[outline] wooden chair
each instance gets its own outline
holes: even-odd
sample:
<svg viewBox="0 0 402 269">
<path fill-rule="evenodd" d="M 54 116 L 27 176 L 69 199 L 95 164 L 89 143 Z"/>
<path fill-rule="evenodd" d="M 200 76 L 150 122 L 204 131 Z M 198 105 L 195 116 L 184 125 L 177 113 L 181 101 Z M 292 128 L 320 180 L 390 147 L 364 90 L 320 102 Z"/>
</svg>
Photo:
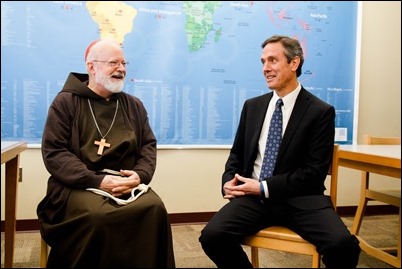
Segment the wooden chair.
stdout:
<svg viewBox="0 0 402 269">
<path fill-rule="evenodd" d="M 45 242 L 43 238 L 41 239 L 40 262 L 40 268 L 46 268 L 48 255 L 48 246 L 46 242 Z"/>
<path fill-rule="evenodd" d="M 253 235 L 248 237 L 243 241 L 243 245 L 251 247 L 251 261 L 254 267 L 258 269 L 259 265 L 258 248 L 262 248 L 289 252 L 313 256 L 312 257 L 312 268 L 319 268 L 321 258 L 314 245 L 305 240 L 296 233 L 286 227 L 278 226 L 271 226 L 260 231 Z M 333 154 L 332 163 L 328 172 L 331 177 L 330 188 L 330 194 L 333 205 L 336 209 L 337 193 L 338 161 L 338 157 L 339 145 L 335 144 Z"/>
<path fill-rule="evenodd" d="M 361 247 L 365 252 L 386 262 L 396 267 L 401 267 L 400 260 L 401 255 L 400 250 L 401 224 L 401 188 L 389 189 L 370 188 L 369 182 L 369 172 L 362 172 L 361 185 L 361 194 L 360 199 L 354 220 L 351 229 L 352 233 L 358 236 L 359 239 Z M 378 248 L 372 246 L 359 236 L 358 235 L 367 205 L 369 201 L 377 201 L 392 205 L 399 207 L 399 226 L 397 246 Z M 401 137 L 378 137 L 367 135 L 364 135 L 363 144 L 376 145 L 401 145 Z M 389 252 L 397 252 L 396 257 Z"/>
</svg>

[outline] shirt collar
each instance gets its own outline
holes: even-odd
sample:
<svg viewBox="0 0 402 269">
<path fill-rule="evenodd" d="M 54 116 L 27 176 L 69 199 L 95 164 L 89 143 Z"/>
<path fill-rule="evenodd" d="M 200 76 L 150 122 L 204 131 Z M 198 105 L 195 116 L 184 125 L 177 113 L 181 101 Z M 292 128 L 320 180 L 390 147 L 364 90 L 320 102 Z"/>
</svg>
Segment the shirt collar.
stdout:
<svg viewBox="0 0 402 269">
<path fill-rule="evenodd" d="M 291 92 L 282 98 L 284 110 L 286 107 L 293 106 L 301 90 L 301 85 L 302 84 L 298 83 L 298 86 Z M 273 92 L 273 96 L 271 100 L 274 103 L 276 103 L 279 98 L 280 100 L 280 98 L 274 90 Z"/>
</svg>

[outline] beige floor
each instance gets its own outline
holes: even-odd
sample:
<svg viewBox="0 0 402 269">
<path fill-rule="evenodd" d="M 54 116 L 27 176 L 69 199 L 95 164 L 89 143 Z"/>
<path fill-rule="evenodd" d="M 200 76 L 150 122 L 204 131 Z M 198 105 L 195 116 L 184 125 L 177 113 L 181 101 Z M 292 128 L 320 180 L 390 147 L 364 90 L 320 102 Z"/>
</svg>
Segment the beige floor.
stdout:
<svg viewBox="0 0 402 269">
<path fill-rule="evenodd" d="M 197 238 L 205 224 L 191 224 L 187 225 L 172 225 L 176 263 L 176 268 L 217 268 L 203 252 Z M 361 231 L 361 235 L 377 246 L 384 246 L 390 243 L 396 244 L 398 221 L 397 215 L 385 215 L 380 217 L 366 217 L 363 223 Z M 14 268 L 39 268 L 40 238 L 40 234 L 37 232 L 17 232 L 16 237 L 14 264 Z M 306 268 L 310 267 L 311 261 L 309 257 L 303 255 L 299 255 L 268 250 L 260 250 L 260 266 L 267 268 Z M 362 252 L 360 256 L 358 268 L 391 268 L 393 267 L 373 258 Z M 2 232 L 1 237 L 1 267 L 4 268 L 4 236 Z M 343 218 L 346 225 L 350 227 L 353 218 Z M 249 253 L 249 248 L 245 247 L 245 251 Z"/>
</svg>

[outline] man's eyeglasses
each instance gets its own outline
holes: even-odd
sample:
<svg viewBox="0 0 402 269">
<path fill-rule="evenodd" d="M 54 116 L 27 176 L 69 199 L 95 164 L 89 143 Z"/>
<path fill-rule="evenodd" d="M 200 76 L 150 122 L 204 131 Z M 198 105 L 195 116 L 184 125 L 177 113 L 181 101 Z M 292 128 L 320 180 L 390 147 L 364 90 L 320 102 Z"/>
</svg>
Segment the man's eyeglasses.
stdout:
<svg viewBox="0 0 402 269">
<path fill-rule="evenodd" d="M 109 66 L 112 67 L 116 67 L 120 65 L 120 64 L 124 67 L 126 67 L 129 63 L 125 61 L 105 61 L 97 60 L 93 60 L 93 62 L 97 62 L 108 63 Z"/>
</svg>

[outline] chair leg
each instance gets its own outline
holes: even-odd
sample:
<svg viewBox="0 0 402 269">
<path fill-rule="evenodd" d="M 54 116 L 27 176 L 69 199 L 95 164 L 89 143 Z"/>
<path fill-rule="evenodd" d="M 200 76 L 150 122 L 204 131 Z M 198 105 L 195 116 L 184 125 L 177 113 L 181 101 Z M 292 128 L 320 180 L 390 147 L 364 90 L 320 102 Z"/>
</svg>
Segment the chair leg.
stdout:
<svg viewBox="0 0 402 269">
<path fill-rule="evenodd" d="M 259 268 L 259 259 L 258 248 L 256 247 L 251 247 L 251 258 L 252 264 L 254 268 Z"/>
<path fill-rule="evenodd" d="M 359 234 L 359 232 L 363 219 L 367 205 L 368 199 L 367 200 L 364 196 L 360 201 L 357 208 L 356 212 L 351 229 L 351 233 L 357 235 Z"/>
<path fill-rule="evenodd" d="M 351 233 L 357 235 L 359 234 L 359 232 L 365 211 L 367 206 L 368 200 L 366 197 L 366 190 L 368 189 L 369 183 L 369 173 L 365 172 L 362 172 L 361 181 L 360 199 L 358 205 L 355 215 L 353 223 L 351 229 Z"/>
<path fill-rule="evenodd" d="M 400 262 L 401 258 L 401 205 L 399 208 L 399 222 L 397 242 L 397 254 L 396 254 Z"/>
<path fill-rule="evenodd" d="M 42 239 L 41 240 L 41 246 L 40 267 L 42 268 L 46 268 L 47 264 L 48 250 L 48 246 L 46 242 Z"/>
<path fill-rule="evenodd" d="M 320 268 L 320 262 L 321 256 L 317 253 L 319 252 L 315 252 L 313 255 L 312 260 L 312 268 Z"/>
</svg>

